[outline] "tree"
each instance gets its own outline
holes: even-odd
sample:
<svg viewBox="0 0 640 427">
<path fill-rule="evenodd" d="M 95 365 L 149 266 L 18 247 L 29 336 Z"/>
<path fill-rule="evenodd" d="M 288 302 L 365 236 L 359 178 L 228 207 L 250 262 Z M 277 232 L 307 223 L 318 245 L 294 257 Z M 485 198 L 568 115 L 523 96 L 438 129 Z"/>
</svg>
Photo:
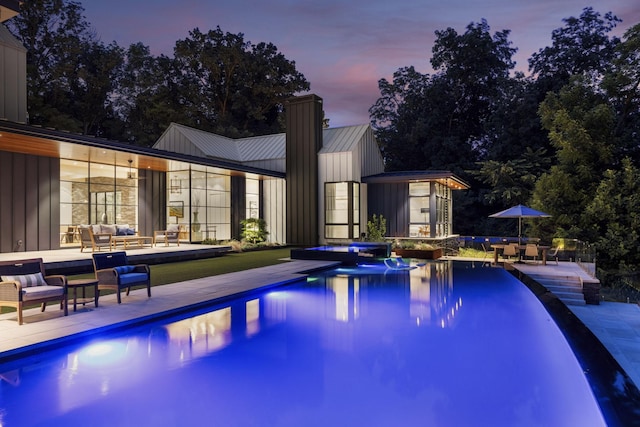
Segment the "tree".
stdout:
<svg viewBox="0 0 640 427">
<path fill-rule="evenodd" d="M 598 263 L 601 268 L 616 268 L 637 270 L 640 265 L 640 252 L 638 248 L 640 244 L 640 171 L 629 158 L 623 158 L 620 170 L 606 170 L 603 179 L 598 186 L 591 201 L 587 206 L 585 215 L 592 228 L 590 235 L 596 236 L 596 246 L 599 252 Z"/>
<path fill-rule="evenodd" d="M 116 94 L 116 111 L 125 124 L 121 139 L 140 146 L 149 146 L 153 145 L 165 129 L 173 122 L 189 124 L 188 116 L 182 106 L 183 96 L 179 82 L 180 71 L 177 67 L 177 63 L 171 58 L 162 55 L 155 57 L 150 54 L 149 48 L 141 43 L 134 43 L 125 52 L 123 70 Z"/>
<path fill-rule="evenodd" d="M 587 231 L 589 227 L 583 215 L 605 171 L 615 165 L 616 142 L 613 132 L 615 124 L 615 115 L 613 110 L 607 103 L 607 99 L 589 82 L 582 78 L 575 78 L 572 83 L 564 87 L 559 94 L 550 93 L 540 107 L 540 114 L 544 128 L 549 131 L 549 137 L 556 151 L 557 164 L 552 167 L 550 172 L 542 176 L 536 184 L 533 196 L 533 205 L 552 215 L 551 222 L 556 229 L 559 237 L 570 237 L 593 241 Z"/>
<path fill-rule="evenodd" d="M 176 77 L 182 97 L 181 104 L 190 125 L 231 137 L 247 136 L 259 133 L 272 133 L 283 129 L 282 113 L 285 101 L 296 93 L 308 90 L 310 86 L 303 75 L 296 70 L 295 63 L 286 59 L 273 44 L 261 43 L 254 45 L 244 39 L 244 34 L 223 33 L 219 27 L 203 34 L 196 28 L 190 32 L 190 37 L 176 42 L 175 53 L 176 68 L 182 72 Z"/>
<path fill-rule="evenodd" d="M 507 30 L 495 33 L 492 37 L 488 23 L 484 20 L 480 23 L 468 25 L 464 34 L 459 34 L 452 28 L 436 32 L 437 38 L 433 48 L 432 64 L 436 74 L 432 76 L 420 74 L 412 67 L 405 67 L 395 72 L 392 84 L 384 79 L 379 81 L 381 97 L 370 110 L 373 126 L 381 146 L 388 170 L 413 169 L 448 169 L 464 175 L 465 171 L 472 168 L 486 139 L 484 123 L 500 103 L 504 93 L 503 85 L 509 78 L 509 71 L 516 64 L 510 59 L 517 49 L 510 47 Z"/>
<path fill-rule="evenodd" d="M 640 164 L 640 147 L 636 138 L 640 133 L 640 24 L 637 24 L 625 32 L 622 42 L 616 46 L 616 57 L 613 62 L 611 72 L 603 77 L 601 86 L 605 92 L 617 114 L 616 117 L 615 136 L 620 139 L 621 156 L 630 156 L 636 164 Z"/>
<path fill-rule="evenodd" d="M 615 47 L 621 41 L 616 37 L 609 38 L 607 35 L 621 20 L 610 12 L 606 13 L 603 18 L 589 6 L 583 10 L 579 18 L 572 17 L 563 19 L 565 26 L 552 31 L 552 46 L 544 48 L 533 54 L 529 60 L 529 69 L 537 78 L 540 92 L 544 94 L 549 91 L 557 91 L 568 82 L 572 76 L 588 73 L 603 75 L 608 71 L 615 55 Z"/>
<path fill-rule="evenodd" d="M 27 74 L 28 110 L 31 123 L 84 133 L 103 135 L 101 124 L 110 115 L 110 97 L 121 61 L 121 52 L 116 44 L 105 46 L 97 40 L 93 31 L 82 15 L 83 9 L 79 2 L 60 0 L 35 0 L 21 3 L 21 13 L 8 22 L 8 27 L 27 49 Z"/>
<path fill-rule="evenodd" d="M 521 156 L 512 160 L 501 161 L 491 160 L 477 163 L 481 168 L 470 172 L 489 188 L 484 198 L 490 205 L 507 206 L 522 204 L 527 204 L 539 175 L 548 169 L 550 161 L 544 149 L 533 150 L 529 146 Z"/>
</svg>

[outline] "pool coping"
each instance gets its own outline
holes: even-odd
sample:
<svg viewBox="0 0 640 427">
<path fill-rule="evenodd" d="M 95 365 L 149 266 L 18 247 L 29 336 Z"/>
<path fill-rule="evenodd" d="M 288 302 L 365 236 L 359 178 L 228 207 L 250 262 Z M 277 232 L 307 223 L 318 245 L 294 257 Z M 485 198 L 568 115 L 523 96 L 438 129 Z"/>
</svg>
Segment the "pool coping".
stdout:
<svg viewBox="0 0 640 427">
<path fill-rule="evenodd" d="M 623 427 L 640 426 L 640 390 L 609 351 L 596 336 L 565 303 L 539 283 L 525 273 L 513 268 L 507 270 L 527 286 L 543 305 L 560 329 L 579 362 L 609 427 Z"/>
<path fill-rule="evenodd" d="M 64 316 L 52 305 L 42 314 L 38 308 L 29 309 L 25 315 L 25 324 L 18 326 L 15 312 L 0 315 L 0 329 L 5 337 L 0 336 L 0 364 L 8 364 L 16 360 L 105 333 L 113 332 L 210 306 L 214 306 L 237 297 L 245 297 L 252 294 L 304 280 L 313 272 L 339 266 L 340 262 L 306 261 L 295 260 L 274 265 L 164 285 L 152 287 L 152 298 L 146 296 L 146 288 L 131 290 L 130 295 L 122 297 L 122 303 L 117 305 L 116 294 L 99 297 L 99 308 L 90 303 L 84 308 L 79 308 L 77 312 L 69 312 L 69 316 Z M 22 331 L 28 335 L 28 340 L 21 337 Z"/>
</svg>

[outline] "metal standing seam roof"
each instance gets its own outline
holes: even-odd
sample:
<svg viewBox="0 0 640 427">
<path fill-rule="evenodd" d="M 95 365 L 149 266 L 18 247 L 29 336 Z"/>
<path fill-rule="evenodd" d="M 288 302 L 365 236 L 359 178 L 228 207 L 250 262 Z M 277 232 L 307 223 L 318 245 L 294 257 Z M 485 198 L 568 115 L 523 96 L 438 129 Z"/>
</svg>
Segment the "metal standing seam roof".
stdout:
<svg viewBox="0 0 640 427">
<path fill-rule="evenodd" d="M 237 148 L 235 140 L 230 138 L 178 124 L 172 123 L 171 125 L 191 143 L 199 149 L 205 156 L 241 162 L 242 160 Z"/>
<path fill-rule="evenodd" d="M 243 138 L 236 141 L 238 153 L 242 161 L 252 161 L 272 159 L 282 159 L 286 158 L 286 133 L 282 133 L 278 134 Z"/>
<path fill-rule="evenodd" d="M 353 151 L 361 140 L 362 137 L 369 127 L 366 123 L 361 125 L 340 127 L 334 128 L 328 128 L 323 131 L 323 146 L 319 153 L 322 154 Z"/>
<path fill-rule="evenodd" d="M 243 162 L 273 159 L 284 159 L 286 155 L 286 133 L 250 137 L 237 139 L 233 139 L 212 133 L 173 123 L 172 124 L 178 131 L 205 155 L 211 157 Z M 367 124 L 323 129 L 323 146 L 319 154 L 346 152 L 354 150 L 369 127 Z"/>
</svg>

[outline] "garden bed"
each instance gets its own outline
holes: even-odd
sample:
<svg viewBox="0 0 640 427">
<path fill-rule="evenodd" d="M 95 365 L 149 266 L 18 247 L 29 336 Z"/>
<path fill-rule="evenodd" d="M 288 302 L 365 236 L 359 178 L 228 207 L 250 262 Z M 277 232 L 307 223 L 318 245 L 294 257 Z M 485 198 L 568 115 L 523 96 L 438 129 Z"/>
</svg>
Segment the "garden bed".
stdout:
<svg viewBox="0 0 640 427">
<path fill-rule="evenodd" d="M 442 248 L 422 249 L 407 249 L 397 248 L 393 250 L 396 254 L 396 255 L 404 258 L 408 258 L 425 259 L 430 260 L 437 259 L 442 257 Z"/>
</svg>

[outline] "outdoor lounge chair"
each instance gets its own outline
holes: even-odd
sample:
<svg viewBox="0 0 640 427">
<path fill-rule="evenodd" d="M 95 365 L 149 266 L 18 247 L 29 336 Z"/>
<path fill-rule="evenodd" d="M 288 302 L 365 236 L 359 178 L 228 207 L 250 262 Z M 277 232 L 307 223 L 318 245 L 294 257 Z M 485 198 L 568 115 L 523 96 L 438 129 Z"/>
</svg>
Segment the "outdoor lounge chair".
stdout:
<svg viewBox="0 0 640 427">
<path fill-rule="evenodd" d="M 121 304 L 121 290 L 126 288 L 126 295 L 128 296 L 132 286 L 146 286 L 148 297 L 151 297 L 150 283 L 150 270 L 147 264 L 129 265 L 128 262 L 126 252 L 113 252 L 111 253 L 92 254 L 96 278 L 98 281 L 98 291 L 106 289 L 116 290 L 118 304 Z"/>
<path fill-rule="evenodd" d="M 154 231 L 153 242 L 153 247 L 158 243 L 164 243 L 166 247 L 171 243 L 175 243 L 179 246 L 180 243 L 179 238 L 182 227 L 180 224 L 171 224 L 167 226 L 167 229 Z"/>
<path fill-rule="evenodd" d="M 412 266 L 404 261 L 401 257 L 398 257 L 394 258 L 386 258 L 384 261 L 385 265 L 390 269 L 401 270 L 406 270 L 416 268 L 415 266 Z"/>
<path fill-rule="evenodd" d="M 95 252 L 96 248 L 99 252 L 103 248 L 107 248 L 111 251 L 111 241 L 112 233 L 94 233 L 92 226 L 80 226 L 79 228 L 81 248 L 81 253 L 86 248 L 91 248 L 92 252 Z"/>
<path fill-rule="evenodd" d="M 41 304 L 41 311 L 45 312 L 46 302 L 59 302 L 65 316 L 68 316 L 67 299 L 67 278 L 62 275 L 54 275 L 46 276 L 42 258 L 0 262 L 0 306 L 16 307 L 18 324 L 23 325 L 23 308 L 25 304 Z"/>
</svg>

